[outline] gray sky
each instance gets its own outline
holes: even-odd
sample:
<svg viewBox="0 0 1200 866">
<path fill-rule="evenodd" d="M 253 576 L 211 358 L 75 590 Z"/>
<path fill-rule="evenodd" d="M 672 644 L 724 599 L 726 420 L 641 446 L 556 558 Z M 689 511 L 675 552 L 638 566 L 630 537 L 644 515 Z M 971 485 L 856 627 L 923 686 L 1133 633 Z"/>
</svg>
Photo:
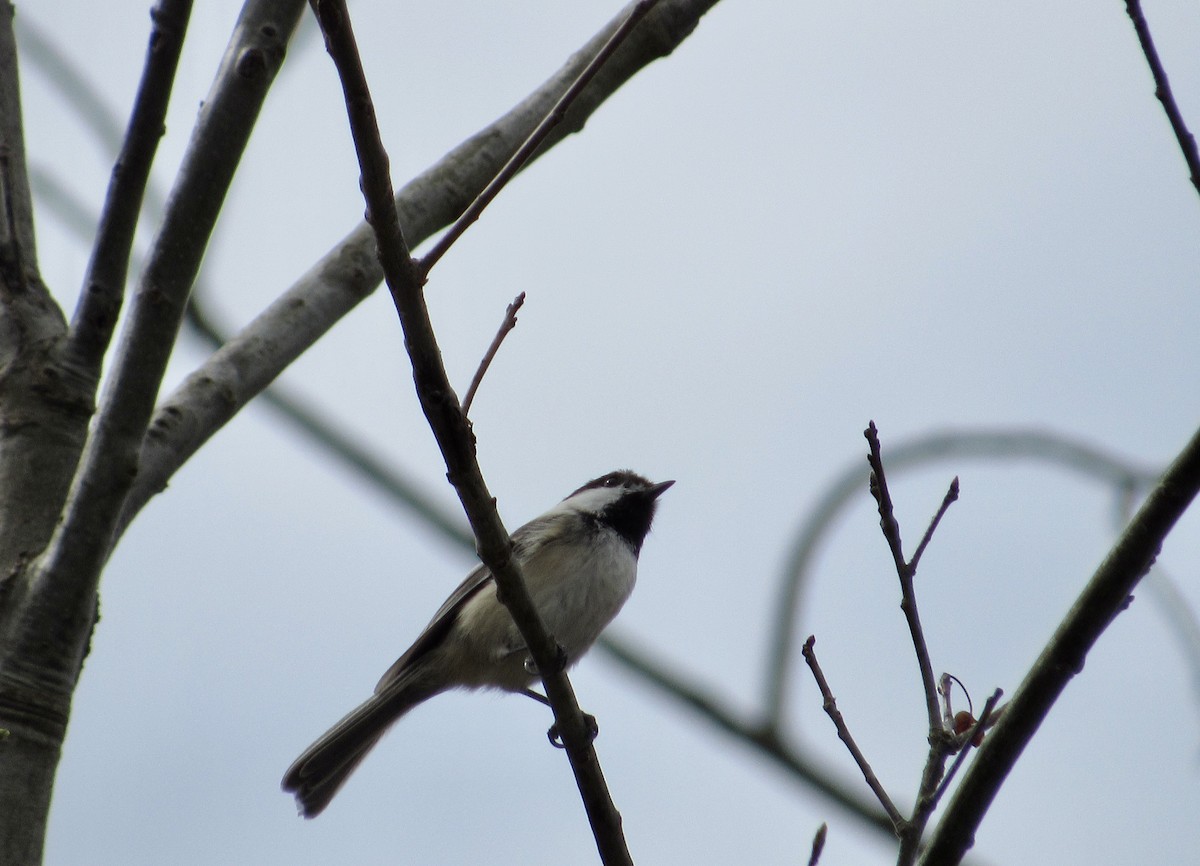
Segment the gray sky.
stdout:
<svg viewBox="0 0 1200 866">
<path fill-rule="evenodd" d="M 504 194 L 431 275 L 429 301 L 452 378 L 464 389 L 508 302 L 522 290 L 529 300 L 472 409 L 484 472 L 513 528 L 593 476 L 626 465 L 655 478 L 677 478 L 643 553 L 640 587 L 614 627 L 750 714 L 760 696 L 766 632 L 791 534 L 831 479 L 865 452 L 861 431 L 874 418 L 886 448 L 944 429 L 1019 425 L 1070 434 L 1146 466 L 1169 461 L 1199 421 L 1200 209 L 1121 3 L 813 4 L 726 0 L 672 58 L 652 66 Z M 78 692 L 51 813 L 49 864 L 590 863 L 597 859 L 565 759 L 545 744 L 548 714 L 532 701 L 486 694 L 443 696 L 404 719 L 319 820 L 304 823 L 277 785 L 295 754 L 368 693 L 471 563 L 365 488 L 262 407 L 252 406 L 204 448 L 128 531 L 104 579 L 101 620 Z M 1200 849 L 1197 683 L 1146 588 L 1100 643 L 1018 765 L 979 834 L 977 853 L 991 863 L 1186 862 Z M 963 491 L 922 563 L 918 587 L 935 667 L 963 679 L 979 704 L 995 686 L 1011 692 L 1113 539 L 1113 498 L 1098 484 L 1035 463 L 993 464 L 962 458 L 898 478 L 893 489 L 911 546 L 956 473 Z M 599 751 L 636 860 L 647 863 L 802 863 L 819 822 L 831 822 L 824 863 L 892 863 L 895 855 L 859 825 L 596 653 L 575 670 L 580 702 L 600 719 Z M 374 0 L 352 10 L 398 186 L 533 89 L 619 9 L 619 3 L 394 4 Z M 231 326 L 245 323 L 362 218 L 356 168 L 333 66 L 312 37 L 293 51 L 254 136 L 205 265 L 212 303 Z M 909 801 L 925 754 L 923 706 L 888 553 L 866 491 L 825 543 L 798 630 L 812 634 L 841 708 L 892 796 Z M 378 293 L 288 371 L 284 381 L 454 505 L 436 449 L 413 398 L 394 312 Z M 32 3 L 18 13 L 53 35 L 123 119 L 141 68 L 148 22 L 145 4 Z M 97 208 L 111 167 L 40 71 L 24 66 L 29 158 Z M 157 168 L 165 189 L 221 55 L 239 3 L 198 3 Z M 1146 8 L 1184 115 L 1200 129 L 1200 5 L 1174 0 Z M 69 310 L 88 252 L 44 205 L 38 212 L 43 276 Z M 857 778 L 801 666 L 788 709 L 796 737 Z M 1159 559 L 1192 605 L 1199 603 L 1200 521 L 1188 514 Z M 205 347 L 185 335 L 173 360 L 170 387 L 203 360 Z"/>
</svg>

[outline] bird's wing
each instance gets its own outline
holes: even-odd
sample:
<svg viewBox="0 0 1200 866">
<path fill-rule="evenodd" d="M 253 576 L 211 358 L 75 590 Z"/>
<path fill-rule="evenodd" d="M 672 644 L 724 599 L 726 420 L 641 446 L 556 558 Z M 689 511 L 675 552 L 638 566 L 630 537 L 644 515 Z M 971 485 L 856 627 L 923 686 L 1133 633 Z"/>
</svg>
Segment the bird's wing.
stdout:
<svg viewBox="0 0 1200 866">
<path fill-rule="evenodd" d="M 403 672 L 442 642 L 453 625 L 461 608 L 474 596 L 495 580 L 487 566 L 480 564 L 471 572 L 445 601 L 413 644 L 382 676 L 374 690 L 377 694 L 383 691 Z M 565 523 L 561 514 L 548 513 L 520 527 L 511 534 L 515 556 L 525 561 L 539 549 L 561 538 Z"/>
<path fill-rule="evenodd" d="M 481 564 L 469 574 L 446 600 L 414 642 L 381 677 L 375 689 L 376 694 L 380 693 L 411 665 L 441 643 L 452 626 L 461 607 L 472 597 L 493 581 L 490 570 Z"/>
</svg>

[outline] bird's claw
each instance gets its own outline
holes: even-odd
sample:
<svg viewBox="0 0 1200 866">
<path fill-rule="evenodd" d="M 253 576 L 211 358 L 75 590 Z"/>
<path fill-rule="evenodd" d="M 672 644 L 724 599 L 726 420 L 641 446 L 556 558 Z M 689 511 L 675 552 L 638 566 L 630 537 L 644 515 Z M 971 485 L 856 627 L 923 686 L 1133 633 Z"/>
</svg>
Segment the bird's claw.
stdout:
<svg viewBox="0 0 1200 866">
<path fill-rule="evenodd" d="M 588 741 L 592 743 L 598 735 L 598 724 L 596 718 L 590 714 L 584 713 L 583 716 L 587 731 Z M 559 749 L 564 749 L 565 745 L 562 740 L 557 722 L 548 729 L 547 734 L 548 739 L 552 746 Z"/>
</svg>

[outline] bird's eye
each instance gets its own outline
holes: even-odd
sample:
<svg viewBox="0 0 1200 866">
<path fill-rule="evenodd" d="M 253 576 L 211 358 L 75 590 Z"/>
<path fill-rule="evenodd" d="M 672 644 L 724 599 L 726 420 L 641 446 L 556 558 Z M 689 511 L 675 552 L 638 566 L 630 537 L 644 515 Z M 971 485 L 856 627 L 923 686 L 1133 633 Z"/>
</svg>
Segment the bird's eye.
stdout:
<svg viewBox="0 0 1200 866">
<path fill-rule="evenodd" d="M 620 486 L 621 482 L 620 476 L 613 475 L 608 477 L 604 480 L 604 487 L 615 487 Z"/>
</svg>

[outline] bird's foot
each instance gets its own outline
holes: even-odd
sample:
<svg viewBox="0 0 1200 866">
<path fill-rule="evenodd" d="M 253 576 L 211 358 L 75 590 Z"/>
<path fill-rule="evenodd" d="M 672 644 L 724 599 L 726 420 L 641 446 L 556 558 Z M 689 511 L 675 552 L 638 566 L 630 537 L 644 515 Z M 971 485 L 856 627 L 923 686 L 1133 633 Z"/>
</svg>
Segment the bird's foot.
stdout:
<svg viewBox="0 0 1200 866">
<path fill-rule="evenodd" d="M 588 741 L 594 741 L 598 734 L 598 724 L 595 717 L 590 714 L 584 713 L 583 716 L 587 731 Z M 559 749 L 565 748 L 565 744 L 563 743 L 557 723 L 551 726 L 547 732 L 548 739 L 552 746 Z"/>
</svg>

